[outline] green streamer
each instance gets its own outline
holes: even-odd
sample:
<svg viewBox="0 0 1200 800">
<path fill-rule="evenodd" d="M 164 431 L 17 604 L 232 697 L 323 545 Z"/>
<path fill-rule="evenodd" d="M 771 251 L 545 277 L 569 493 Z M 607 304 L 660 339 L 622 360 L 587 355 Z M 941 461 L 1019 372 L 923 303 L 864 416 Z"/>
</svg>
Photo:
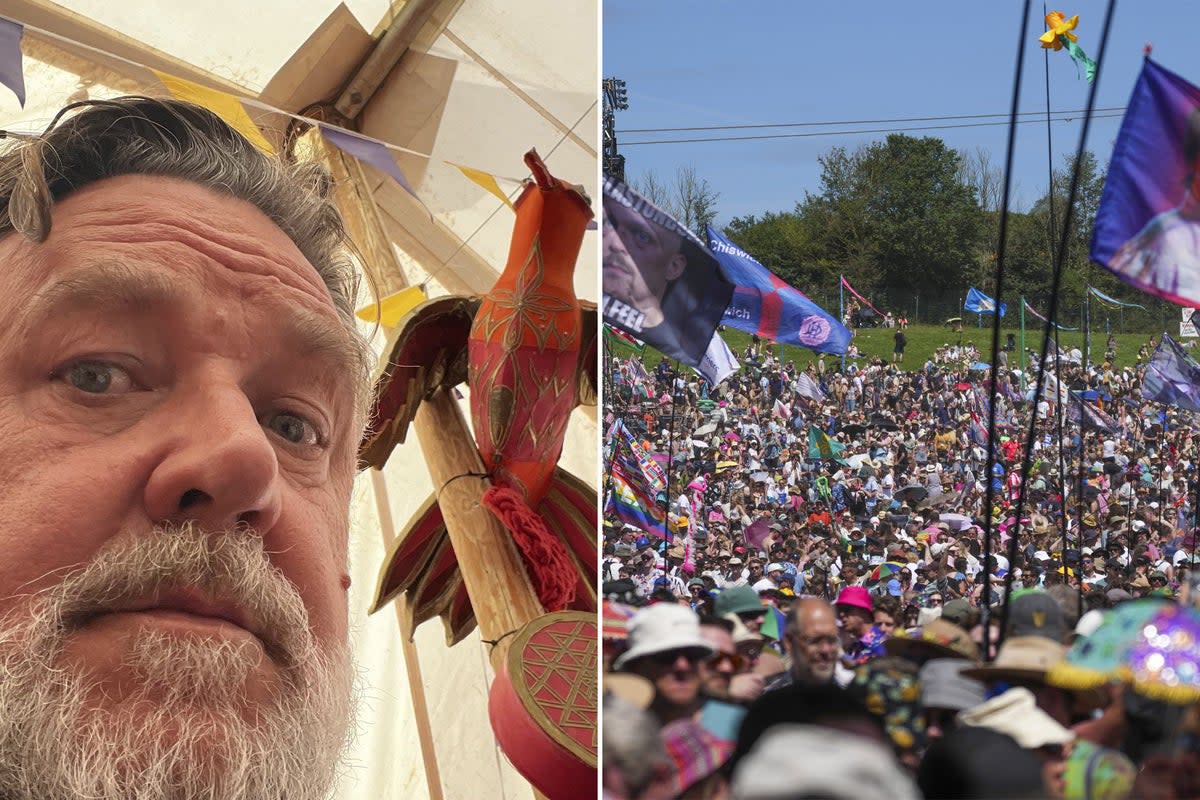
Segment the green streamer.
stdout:
<svg viewBox="0 0 1200 800">
<path fill-rule="evenodd" d="M 1095 62 L 1088 57 L 1084 52 L 1076 43 L 1070 41 L 1065 35 L 1063 35 L 1058 38 L 1063 45 L 1071 59 L 1078 65 L 1084 68 L 1086 80 L 1090 83 L 1094 81 L 1096 71 L 1097 67 Z"/>
</svg>

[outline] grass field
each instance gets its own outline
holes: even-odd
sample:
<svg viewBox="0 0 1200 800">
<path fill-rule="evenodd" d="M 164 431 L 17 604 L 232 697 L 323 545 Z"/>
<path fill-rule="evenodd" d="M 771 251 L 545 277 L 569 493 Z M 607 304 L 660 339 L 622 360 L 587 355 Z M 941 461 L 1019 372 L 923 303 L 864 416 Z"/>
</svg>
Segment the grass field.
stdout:
<svg viewBox="0 0 1200 800">
<path fill-rule="evenodd" d="M 959 334 L 944 326 L 928 325 L 909 325 L 905 332 L 908 340 L 902 369 L 911 370 L 920 369 L 928 358 L 942 345 L 973 342 L 980 350 L 980 360 L 991 362 L 991 328 L 979 328 L 970 323 Z M 894 344 L 895 328 L 859 329 L 854 341 L 863 359 L 878 356 L 890 361 Z M 1145 333 L 1116 334 L 1117 348 L 1116 367 L 1134 366 L 1138 349 L 1151 337 Z M 783 352 L 782 357 L 802 367 L 816 360 L 816 354 L 804 348 L 786 345 L 772 345 Z M 727 328 L 721 334 L 740 359 L 751 338 L 749 334 Z M 1064 349 L 1078 348 L 1082 350 L 1084 339 L 1083 332 L 1059 332 L 1059 342 Z M 1093 363 L 1102 361 L 1107 337 L 1102 331 L 1093 331 L 1091 342 Z M 1041 346 L 1041 330 L 1026 327 L 1025 347 L 1039 353 Z M 664 357 L 648 346 L 645 350 L 644 361 L 649 369 L 654 366 Z M 1008 333 L 1012 333 L 1020 344 L 1020 334 L 1018 328 L 1001 328 L 1001 348 L 1006 343 Z M 628 355 L 631 350 L 618 344 L 614 346 L 614 354 Z M 826 356 L 827 367 L 834 367 L 838 361 L 837 357 Z"/>
</svg>

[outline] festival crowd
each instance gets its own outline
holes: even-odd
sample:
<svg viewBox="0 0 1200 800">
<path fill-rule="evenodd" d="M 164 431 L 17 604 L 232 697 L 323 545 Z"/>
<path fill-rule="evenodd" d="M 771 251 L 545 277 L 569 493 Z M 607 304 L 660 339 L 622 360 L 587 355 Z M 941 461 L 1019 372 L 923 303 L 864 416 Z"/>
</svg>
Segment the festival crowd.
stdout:
<svg viewBox="0 0 1200 800">
<path fill-rule="evenodd" d="M 613 800 L 667 798 L 1182 798 L 1200 796 L 1200 616 L 1191 610 L 1197 441 L 1190 413 L 1142 399 L 1141 382 L 1154 340 L 1141 349 L 1135 367 L 1117 369 L 1112 339 L 1101 363 L 1082 366 L 1078 351 L 1047 359 L 1039 394 L 1037 358 L 1007 353 L 994 391 L 971 343 L 948 345 L 909 372 L 878 358 L 846 364 L 823 357 L 801 370 L 755 340 L 742 353 L 742 370 L 713 387 L 662 362 L 648 372 L 638 356 L 608 358 L 605 411 L 610 471 L 602 556 L 605 796 Z M 994 413 L 994 465 L 988 469 L 988 428 Z M 1037 418 L 1031 453 L 1024 454 L 1032 416 Z"/>
</svg>

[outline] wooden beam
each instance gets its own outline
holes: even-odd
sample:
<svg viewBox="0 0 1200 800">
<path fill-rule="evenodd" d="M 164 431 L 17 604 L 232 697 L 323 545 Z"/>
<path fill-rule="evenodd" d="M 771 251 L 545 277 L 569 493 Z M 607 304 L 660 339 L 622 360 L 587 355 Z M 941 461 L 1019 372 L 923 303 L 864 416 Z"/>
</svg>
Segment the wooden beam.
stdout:
<svg viewBox="0 0 1200 800">
<path fill-rule="evenodd" d="M 545 613 L 526 573 L 524 564 L 510 535 L 501 523 L 480 501 L 489 484 L 478 451 L 461 409 L 451 390 L 440 388 L 420 404 L 413 423 L 421 445 L 458 563 L 483 639 L 494 643 L 489 654 L 492 667 L 498 671 L 513 640 L 511 634 Z"/>
<path fill-rule="evenodd" d="M 444 800 L 438 763 L 420 665 L 419 654 L 411 637 L 412 631 L 407 628 L 406 598 L 402 595 L 395 601 L 395 610 L 400 628 L 402 649 L 426 780 L 429 800 Z M 395 528 L 390 506 L 386 481 L 381 471 L 372 469 L 370 474 L 385 551 L 389 551 L 395 538 Z"/>
</svg>

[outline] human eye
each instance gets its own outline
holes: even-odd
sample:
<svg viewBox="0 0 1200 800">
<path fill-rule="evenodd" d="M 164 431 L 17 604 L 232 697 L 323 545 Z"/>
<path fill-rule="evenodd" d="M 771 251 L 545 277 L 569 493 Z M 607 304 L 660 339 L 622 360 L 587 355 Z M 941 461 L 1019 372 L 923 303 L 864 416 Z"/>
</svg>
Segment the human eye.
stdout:
<svg viewBox="0 0 1200 800">
<path fill-rule="evenodd" d="M 52 373 L 51 378 L 66 385 L 79 392 L 92 395 L 114 395 L 135 391 L 138 387 L 129 370 L 113 362 L 101 359 L 88 358 L 74 360 L 62 366 Z"/>
<path fill-rule="evenodd" d="M 320 449 L 325 446 L 327 438 L 320 425 L 302 414 L 291 411 L 279 411 L 269 415 L 263 424 L 286 442 L 306 448 Z"/>
</svg>

